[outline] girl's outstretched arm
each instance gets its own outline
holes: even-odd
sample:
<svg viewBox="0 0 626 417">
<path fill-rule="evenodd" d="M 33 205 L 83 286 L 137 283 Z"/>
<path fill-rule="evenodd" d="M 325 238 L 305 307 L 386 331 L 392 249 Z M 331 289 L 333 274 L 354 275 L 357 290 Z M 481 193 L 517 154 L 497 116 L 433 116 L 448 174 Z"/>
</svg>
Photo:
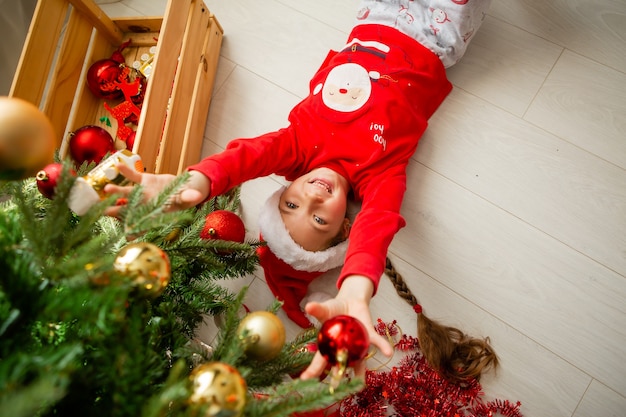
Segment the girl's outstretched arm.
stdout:
<svg viewBox="0 0 626 417">
<path fill-rule="evenodd" d="M 190 171 L 190 177 L 188 181 L 168 204 L 167 211 L 180 210 L 195 206 L 206 200 L 209 196 L 211 183 L 210 179 L 203 174 L 197 171 Z M 117 168 L 128 180 L 136 184 L 142 185 L 144 189 L 144 197 L 146 201 L 155 197 L 165 189 L 177 176 L 169 174 L 157 174 L 141 173 L 123 164 L 118 164 Z M 120 186 L 112 184 L 107 184 L 104 189 L 105 193 L 110 194 L 118 194 L 124 197 L 128 195 L 133 188 L 133 185 L 125 186 Z M 105 210 L 105 214 L 111 216 L 116 216 L 121 208 L 118 205 Z"/>
</svg>

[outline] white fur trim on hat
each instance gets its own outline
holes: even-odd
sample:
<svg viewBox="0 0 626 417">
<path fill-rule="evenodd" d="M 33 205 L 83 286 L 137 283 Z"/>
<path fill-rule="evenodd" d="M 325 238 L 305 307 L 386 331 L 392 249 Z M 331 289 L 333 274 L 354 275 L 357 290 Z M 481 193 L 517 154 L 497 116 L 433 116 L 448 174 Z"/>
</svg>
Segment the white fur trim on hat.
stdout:
<svg viewBox="0 0 626 417">
<path fill-rule="evenodd" d="M 310 272 L 323 272 L 343 265 L 348 244 L 346 240 L 332 247 L 322 251 L 308 251 L 294 241 L 290 235 L 283 222 L 279 209 L 279 204 L 280 198 L 286 187 L 282 187 L 267 199 L 259 217 L 259 226 L 262 237 L 266 242 L 272 253 L 296 270 Z"/>
</svg>

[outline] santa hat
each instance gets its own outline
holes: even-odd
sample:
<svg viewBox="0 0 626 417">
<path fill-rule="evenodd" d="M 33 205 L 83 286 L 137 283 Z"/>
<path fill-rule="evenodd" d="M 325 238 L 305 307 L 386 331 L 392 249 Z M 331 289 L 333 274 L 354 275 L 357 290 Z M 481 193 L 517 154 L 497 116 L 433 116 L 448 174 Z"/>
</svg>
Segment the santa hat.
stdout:
<svg viewBox="0 0 626 417">
<path fill-rule="evenodd" d="M 281 217 L 279 207 L 280 198 L 286 187 L 281 187 L 267 199 L 259 218 L 259 226 L 261 234 L 263 238 L 274 255 L 296 270 L 310 272 L 324 272 L 343 265 L 348 244 L 347 240 L 325 250 L 319 251 L 309 251 L 305 249 L 293 240 L 285 226 Z"/>
<path fill-rule="evenodd" d="M 307 315 L 301 310 L 300 303 L 305 296 L 309 283 L 324 272 L 343 265 L 348 243 L 344 241 L 337 245 L 322 251 L 307 251 L 294 241 L 287 230 L 280 215 L 279 206 L 279 201 L 285 187 L 281 187 L 266 202 L 261 213 L 259 220 L 261 239 L 266 242 L 266 246 L 262 246 L 257 249 L 261 267 L 263 268 L 267 284 L 275 297 L 283 302 L 283 309 L 292 321 L 304 328 L 310 327 L 311 323 Z"/>
</svg>

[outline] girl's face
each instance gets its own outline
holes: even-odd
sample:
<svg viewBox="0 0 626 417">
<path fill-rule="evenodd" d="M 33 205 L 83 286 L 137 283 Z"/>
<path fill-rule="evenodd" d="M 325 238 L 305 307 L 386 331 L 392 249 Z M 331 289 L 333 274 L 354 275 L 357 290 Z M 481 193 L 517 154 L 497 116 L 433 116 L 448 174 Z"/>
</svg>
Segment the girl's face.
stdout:
<svg viewBox="0 0 626 417">
<path fill-rule="evenodd" d="M 349 186 L 346 179 L 331 169 L 325 168 L 318 168 L 296 179 L 288 186 L 280 197 L 279 208 L 282 219 L 292 239 L 306 250 L 311 251 L 318 251 L 328 249 L 338 237 L 342 240 L 347 238 L 349 230 L 349 222 L 346 217 L 347 201 Z"/>
</svg>

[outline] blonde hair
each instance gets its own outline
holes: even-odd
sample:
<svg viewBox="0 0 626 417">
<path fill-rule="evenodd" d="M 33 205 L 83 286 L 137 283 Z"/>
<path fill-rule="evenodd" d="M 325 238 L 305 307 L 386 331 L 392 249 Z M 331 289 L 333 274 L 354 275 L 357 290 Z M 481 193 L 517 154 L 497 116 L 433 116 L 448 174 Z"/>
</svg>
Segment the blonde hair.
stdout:
<svg viewBox="0 0 626 417">
<path fill-rule="evenodd" d="M 390 279 L 399 296 L 412 306 L 418 315 L 418 338 L 421 350 L 427 362 L 445 378 L 452 381 L 461 382 L 472 378 L 479 380 L 483 371 L 498 367 L 498 358 L 490 344 L 489 338 L 480 339 L 471 337 L 467 335 L 459 329 L 441 324 L 428 318 L 423 312 L 418 300 L 411 292 L 403 278 L 394 267 L 389 258 L 386 259 L 385 273 Z"/>
</svg>

